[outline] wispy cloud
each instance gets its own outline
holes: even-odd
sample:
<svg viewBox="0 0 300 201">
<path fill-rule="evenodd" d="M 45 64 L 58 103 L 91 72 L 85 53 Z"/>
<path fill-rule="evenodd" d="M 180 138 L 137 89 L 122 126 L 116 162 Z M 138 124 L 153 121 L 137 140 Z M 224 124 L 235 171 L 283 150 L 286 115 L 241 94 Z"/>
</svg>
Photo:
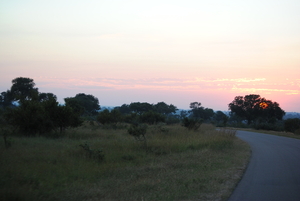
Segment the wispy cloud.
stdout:
<svg viewBox="0 0 300 201">
<path fill-rule="evenodd" d="M 268 94 L 270 94 L 274 92 L 278 92 L 283 93 L 287 95 L 296 95 L 300 94 L 300 90 L 296 90 L 282 89 L 263 88 L 245 88 L 233 87 L 232 90 L 234 91 L 248 93 L 263 93 L 261 92 Z"/>
<path fill-rule="evenodd" d="M 288 95 L 293 95 L 300 94 L 300 79 L 289 80 L 283 79 L 276 82 L 263 78 L 236 78 L 232 79 L 224 78 L 162 78 L 137 79 L 125 78 L 121 79 L 111 78 L 75 78 L 71 79 L 53 78 L 40 78 L 35 82 L 43 86 L 48 86 L 70 89 L 72 88 L 96 90 L 111 90 L 134 89 L 159 90 L 186 91 L 205 91 L 209 90 L 218 91 L 222 91 L 226 90 L 233 93 L 263 93 L 267 94 L 276 93 L 280 93 Z"/>
<path fill-rule="evenodd" d="M 264 81 L 267 79 L 265 78 L 234 78 L 236 79 L 220 78 L 213 79 L 205 78 L 198 78 L 199 77 L 189 80 L 184 81 L 187 82 L 257 82 Z"/>
</svg>

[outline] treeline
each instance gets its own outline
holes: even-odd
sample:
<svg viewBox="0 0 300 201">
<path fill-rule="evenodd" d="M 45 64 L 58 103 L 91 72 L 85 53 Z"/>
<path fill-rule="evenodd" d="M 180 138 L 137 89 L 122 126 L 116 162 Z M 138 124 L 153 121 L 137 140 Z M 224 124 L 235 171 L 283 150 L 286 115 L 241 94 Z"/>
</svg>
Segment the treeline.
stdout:
<svg viewBox="0 0 300 201">
<path fill-rule="evenodd" d="M 12 80 L 12 85 L 10 89 L 0 94 L 0 123 L 2 127 L 9 126 L 15 130 L 25 135 L 46 135 L 50 133 L 53 135 L 60 135 L 67 127 L 78 127 L 85 121 L 97 122 L 102 125 L 109 125 L 115 127 L 123 123 L 128 123 L 133 125 L 144 124 L 153 124 L 162 123 L 171 124 L 180 123 L 189 129 L 197 129 L 204 122 L 212 123 L 218 126 L 253 127 L 257 129 L 280 130 L 295 132 L 300 129 L 300 123 L 296 120 L 286 120 L 285 123 L 282 119 L 285 113 L 279 106 L 278 102 L 273 102 L 257 95 L 238 96 L 228 105 L 230 112 L 228 116 L 221 111 L 214 111 L 213 109 L 203 107 L 200 102 L 194 102 L 190 103 L 190 110 L 179 110 L 176 106 L 162 102 L 152 104 L 145 102 L 135 102 L 128 104 L 124 104 L 113 109 L 100 111 L 101 109 L 98 98 L 82 93 L 77 94 L 75 97 L 68 97 L 64 99 L 65 103 L 60 105 L 55 94 L 40 92 L 35 86 L 34 80 L 30 78 L 19 77 Z"/>
<path fill-rule="evenodd" d="M 116 125 L 122 123 L 138 124 L 142 123 L 151 124 L 156 124 L 161 122 L 169 124 L 182 122 L 183 120 L 192 119 L 195 121 L 204 122 L 218 121 L 225 122 L 226 116 L 223 112 L 219 111 L 215 113 L 212 109 L 202 107 L 200 102 L 194 102 L 190 104 L 191 110 L 178 112 L 178 108 L 174 105 L 163 102 L 159 102 L 155 104 L 151 104 L 146 102 L 135 102 L 119 106 L 110 111 L 109 110 L 99 111 L 101 109 L 98 98 L 82 93 L 77 94 L 75 97 L 68 97 L 64 99 L 65 103 L 61 105 L 58 103 L 56 95 L 49 93 L 40 92 L 36 86 L 32 78 L 19 77 L 12 80 L 12 85 L 10 89 L 0 94 L 0 122 L 2 126 L 10 126 L 25 135 L 44 135 L 50 133 L 60 133 L 65 129 L 69 127 L 76 127 L 81 125 L 85 120 L 96 121 L 100 124 L 105 125 Z"/>
<path fill-rule="evenodd" d="M 279 103 L 268 100 L 256 94 L 251 94 L 244 96 L 236 96 L 233 101 L 229 104 L 230 116 L 229 120 L 231 125 L 235 127 L 245 127 L 266 130 L 284 131 L 291 132 L 295 134 L 300 134 L 300 118 L 294 118 L 283 120 L 284 114 L 285 116 L 285 111 L 280 108 Z"/>
<path fill-rule="evenodd" d="M 92 112 L 88 107 L 86 111 L 83 105 L 79 104 L 83 101 L 81 95 L 74 101 L 75 98 L 65 98 L 66 104 L 61 106 L 57 101 L 57 97 L 52 93 L 47 93 L 39 92 L 38 88 L 36 88 L 33 79 L 20 77 L 13 80 L 11 88 L 5 92 L 2 92 L 0 98 L 1 111 L 0 116 L 0 122 L 3 128 L 9 126 L 15 131 L 28 136 L 37 134 L 42 135 L 55 131 L 55 133 L 61 133 L 66 127 L 78 127 L 82 122 L 81 115 Z"/>
<path fill-rule="evenodd" d="M 135 124 L 140 123 L 155 124 L 161 122 L 169 124 L 179 123 L 186 119 L 193 119 L 194 121 L 209 122 L 215 121 L 216 122 L 222 122 L 227 121 L 227 117 L 223 112 L 219 111 L 215 113 L 213 109 L 207 108 L 202 107 L 200 102 L 194 102 L 190 104 L 190 111 L 181 110 L 179 113 L 177 107 L 171 104 L 169 105 L 164 102 L 159 102 L 156 104 L 152 104 L 145 102 L 134 102 L 130 104 L 124 104 L 121 106 L 116 107 L 110 111 L 106 109 L 98 114 L 97 119 L 101 124 L 115 124 L 121 122 L 131 123 Z"/>
</svg>

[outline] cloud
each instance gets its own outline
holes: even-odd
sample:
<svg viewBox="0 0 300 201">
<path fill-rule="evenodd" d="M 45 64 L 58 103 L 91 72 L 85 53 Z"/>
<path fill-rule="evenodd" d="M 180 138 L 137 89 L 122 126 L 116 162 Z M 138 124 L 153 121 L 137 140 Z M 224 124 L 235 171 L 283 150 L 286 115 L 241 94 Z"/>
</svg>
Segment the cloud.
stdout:
<svg viewBox="0 0 300 201">
<path fill-rule="evenodd" d="M 235 79 L 221 78 L 212 79 L 204 78 L 196 78 L 193 80 L 188 80 L 184 82 L 259 82 L 264 81 L 267 79 L 265 78 L 239 78 Z"/>
<path fill-rule="evenodd" d="M 217 92 L 226 90 L 233 93 L 264 93 L 268 94 L 275 93 L 282 93 L 288 95 L 293 95 L 300 94 L 299 86 L 300 80 L 279 80 L 275 83 L 271 80 L 264 78 L 235 78 L 233 79 L 227 78 L 154 78 L 143 79 L 137 78 L 124 78 L 120 79 L 112 78 L 99 78 L 96 77 L 92 78 L 74 78 L 70 79 L 54 78 L 42 78 L 40 83 L 38 79 L 36 82 L 39 86 L 72 89 L 76 88 L 81 89 L 88 88 L 86 89 L 103 90 L 117 90 L 134 89 L 157 90 L 187 91 L 213 91 Z"/>
<path fill-rule="evenodd" d="M 258 93 L 263 92 L 269 94 L 273 93 L 271 92 L 276 92 L 285 93 L 287 95 L 295 95 L 300 94 L 300 90 L 295 90 L 283 89 L 279 89 L 263 88 L 239 88 L 235 86 L 235 87 L 232 88 L 233 91 L 235 91 L 249 93 Z"/>
</svg>

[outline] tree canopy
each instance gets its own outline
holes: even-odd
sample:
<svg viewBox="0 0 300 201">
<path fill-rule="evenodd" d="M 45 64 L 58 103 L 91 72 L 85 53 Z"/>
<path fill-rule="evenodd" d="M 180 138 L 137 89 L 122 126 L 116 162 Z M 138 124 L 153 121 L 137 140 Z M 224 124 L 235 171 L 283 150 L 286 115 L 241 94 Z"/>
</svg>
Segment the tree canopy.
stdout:
<svg viewBox="0 0 300 201">
<path fill-rule="evenodd" d="M 228 105 L 229 109 L 233 115 L 236 115 L 242 118 L 243 120 L 247 120 L 247 123 L 250 124 L 255 120 L 259 119 L 258 118 L 262 121 L 266 121 L 267 122 L 271 120 L 272 118 L 276 118 L 278 120 L 282 120 L 282 118 L 285 114 L 285 112 L 280 108 L 278 103 L 276 102 L 272 102 L 271 100 L 267 100 L 259 95 L 253 94 L 249 94 L 251 95 L 241 96 L 236 96 L 234 100 Z"/>
<path fill-rule="evenodd" d="M 130 106 L 127 104 L 123 104 L 123 105 L 113 108 L 116 109 L 120 111 L 120 113 L 125 114 L 130 114 L 131 112 Z"/>
<path fill-rule="evenodd" d="M 195 119 L 210 120 L 214 115 L 214 111 L 212 109 L 208 108 L 206 108 L 202 107 L 200 102 L 193 102 L 191 103 L 190 104 L 190 109 L 192 109 L 188 112 L 191 113 L 191 117 Z"/>
<path fill-rule="evenodd" d="M 65 101 L 67 106 L 69 106 L 74 109 L 74 110 L 82 115 L 96 115 L 100 109 L 100 107 L 98 98 L 97 98 L 92 95 L 87 95 L 83 93 L 79 93 L 74 97 L 69 97 L 64 99 Z"/>
<path fill-rule="evenodd" d="M 12 104 L 13 98 L 10 90 L 5 91 L 7 92 L 2 92 L 0 95 L 0 107 L 4 107 L 3 108 L 7 107 L 12 106 Z"/>
<path fill-rule="evenodd" d="M 18 101 L 18 100 L 22 101 L 25 100 L 29 100 L 33 98 L 37 97 L 38 92 L 38 88 L 34 88 L 35 84 L 33 79 L 29 78 L 21 77 L 19 77 L 12 80 L 12 82 L 11 91 L 10 89 L 13 99 L 13 100 Z"/>
<path fill-rule="evenodd" d="M 26 135 L 33 135 L 37 134 L 41 135 L 59 129 L 60 133 L 64 128 L 69 127 L 74 127 L 79 126 L 82 122 L 77 113 L 73 111 L 72 107 L 61 105 L 57 102 L 57 98 L 54 94 L 50 93 L 39 93 L 38 88 L 34 88 L 35 84 L 32 78 L 28 78 L 20 77 L 13 80 L 11 89 L 1 93 L 0 99 L 0 103 L 5 110 L 1 118 L 4 119 L 6 125 L 10 125 L 17 129 Z M 14 107 L 10 107 L 13 101 L 18 101 L 19 105 Z"/>
<path fill-rule="evenodd" d="M 172 105 L 173 104 L 168 105 L 164 102 L 159 102 L 152 107 L 154 107 L 154 111 L 155 111 L 161 114 L 168 115 L 172 113 L 174 113 L 178 110 L 176 106 Z"/>
<path fill-rule="evenodd" d="M 122 106 L 118 107 L 115 108 L 119 110 L 120 110 L 121 113 L 127 114 L 131 112 L 134 112 L 139 114 L 143 114 L 143 113 L 152 111 L 156 112 L 160 114 L 167 115 L 174 113 L 178 110 L 177 107 L 171 104 L 169 105 L 164 102 L 159 102 L 156 104 L 152 104 L 145 102 L 133 102 L 129 105 L 123 104 Z"/>
<path fill-rule="evenodd" d="M 139 114 L 153 110 L 153 106 L 149 103 L 145 102 L 134 102 L 129 105 L 129 106 L 131 110 L 131 111 L 135 112 Z"/>
</svg>

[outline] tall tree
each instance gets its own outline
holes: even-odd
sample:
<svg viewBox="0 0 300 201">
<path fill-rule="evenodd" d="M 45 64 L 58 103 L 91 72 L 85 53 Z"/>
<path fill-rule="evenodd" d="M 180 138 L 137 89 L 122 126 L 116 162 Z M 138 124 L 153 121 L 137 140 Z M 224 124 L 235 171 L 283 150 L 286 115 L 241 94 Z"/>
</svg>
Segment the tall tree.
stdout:
<svg viewBox="0 0 300 201">
<path fill-rule="evenodd" d="M 102 124 L 118 124 L 116 123 L 121 122 L 123 121 L 123 117 L 120 111 L 121 110 L 115 109 L 114 109 L 111 111 L 110 111 L 107 109 L 104 110 L 98 114 L 97 119 L 98 122 Z"/>
<path fill-rule="evenodd" d="M 195 119 L 209 120 L 213 117 L 214 113 L 213 109 L 207 108 L 202 107 L 200 102 L 193 102 L 189 104 L 191 105 L 190 106 L 191 110 L 188 112 L 192 114 L 191 116 Z"/>
<path fill-rule="evenodd" d="M 129 106 L 132 111 L 137 113 L 139 114 L 143 114 L 141 113 L 147 112 L 153 110 L 153 105 L 146 102 L 134 102 L 129 105 L 131 106 Z"/>
<path fill-rule="evenodd" d="M 57 101 L 57 97 L 51 93 L 39 93 L 37 88 L 35 88 L 35 84 L 32 78 L 19 77 L 12 80 L 11 90 L 7 90 L 7 92 L 2 92 L 0 96 L 0 104 L 4 107 L 11 106 L 13 101 L 19 101 L 20 105 L 17 107 L 8 107 L 6 111 L 3 116 L 7 124 L 19 129 L 22 132 L 27 135 L 35 135 L 36 133 L 43 134 L 57 129 L 58 127 L 62 131 L 66 127 L 72 126 L 73 127 L 79 126 L 81 124 L 81 120 L 76 112 L 73 111 L 71 107 L 65 106 L 60 106 Z"/>
<path fill-rule="evenodd" d="M 42 102 L 49 100 L 53 100 L 53 99 L 57 100 L 56 94 L 55 96 L 53 93 L 39 93 L 38 96 L 39 101 Z"/>
<path fill-rule="evenodd" d="M 11 93 L 15 101 L 21 100 L 20 101 L 26 100 L 30 100 L 38 97 L 38 88 L 34 88 L 35 84 L 32 78 L 19 77 L 12 80 Z"/>
<path fill-rule="evenodd" d="M 272 102 L 271 100 L 266 100 L 265 98 L 261 98 L 260 95 L 252 94 L 248 95 L 244 96 L 246 97 L 240 96 L 236 96 L 235 98 L 228 106 L 231 111 L 231 113 L 238 116 L 247 121 L 248 124 L 251 124 L 255 119 L 259 118 L 263 119 L 267 121 L 273 117 L 274 117 L 280 121 L 285 114 L 285 112 L 278 106 L 280 105 L 276 102 Z"/>
<path fill-rule="evenodd" d="M 13 98 L 10 90 L 5 91 L 7 92 L 2 92 L 0 95 L 0 107 L 4 107 L 2 108 L 8 107 L 14 105 L 12 104 Z"/>
<path fill-rule="evenodd" d="M 113 108 L 116 109 L 120 111 L 120 113 L 124 114 L 128 114 L 131 113 L 131 110 L 129 105 L 127 104 L 123 104 L 123 105 Z"/>
<path fill-rule="evenodd" d="M 140 120 L 142 123 L 155 124 L 159 123 L 160 122 L 165 122 L 166 118 L 165 115 L 162 114 L 157 112 L 151 111 L 147 111 L 140 115 Z"/>
<path fill-rule="evenodd" d="M 55 98 L 42 101 L 34 100 L 23 100 L 21 106 L 13 108 L 9 108 L 5 114 L 5 118 L 7 123 L 18 129 L 26 135 L 33 135 L 37 134 L 42 135 L 59 129 L 61 133 L 63 129 L 67 127 L 75 127 L 79 126 L 82 122 L 77 113 L 73 112 L 72 108 L 65 106 L 60 106 Z"/>
<path fill-rule="evenodd" d="M 74 111 L 76 111 L 82 114 L 83 115 L 94 115 L 98 113 L 98 110 L 100 110 L 100 107 L 98 99 L 92 95 L 87 95 L 83 93 L 79 93 L 74 97 L 65 98 L 66 105 L 67 105 L 74 109 Z"/>
<path fill-rule="evenodd" d="M 218 123 L 222 123 L 225 127 L 227 122 L 229 118 L 229 117 L 221 111 L 217 111 L 214 115 L 213 119 L 214 117 L 214 120 Z"/>
<path fill-rule="evenodd" d="M 177 109 L 176 106 L 172 105 L 173 104 L 168 105 L 164 102 L 159 102 L 153 106 L 155 111 L 161 114 L 168 115 L 172 113 L 175 113 Z"/>
</svg>

